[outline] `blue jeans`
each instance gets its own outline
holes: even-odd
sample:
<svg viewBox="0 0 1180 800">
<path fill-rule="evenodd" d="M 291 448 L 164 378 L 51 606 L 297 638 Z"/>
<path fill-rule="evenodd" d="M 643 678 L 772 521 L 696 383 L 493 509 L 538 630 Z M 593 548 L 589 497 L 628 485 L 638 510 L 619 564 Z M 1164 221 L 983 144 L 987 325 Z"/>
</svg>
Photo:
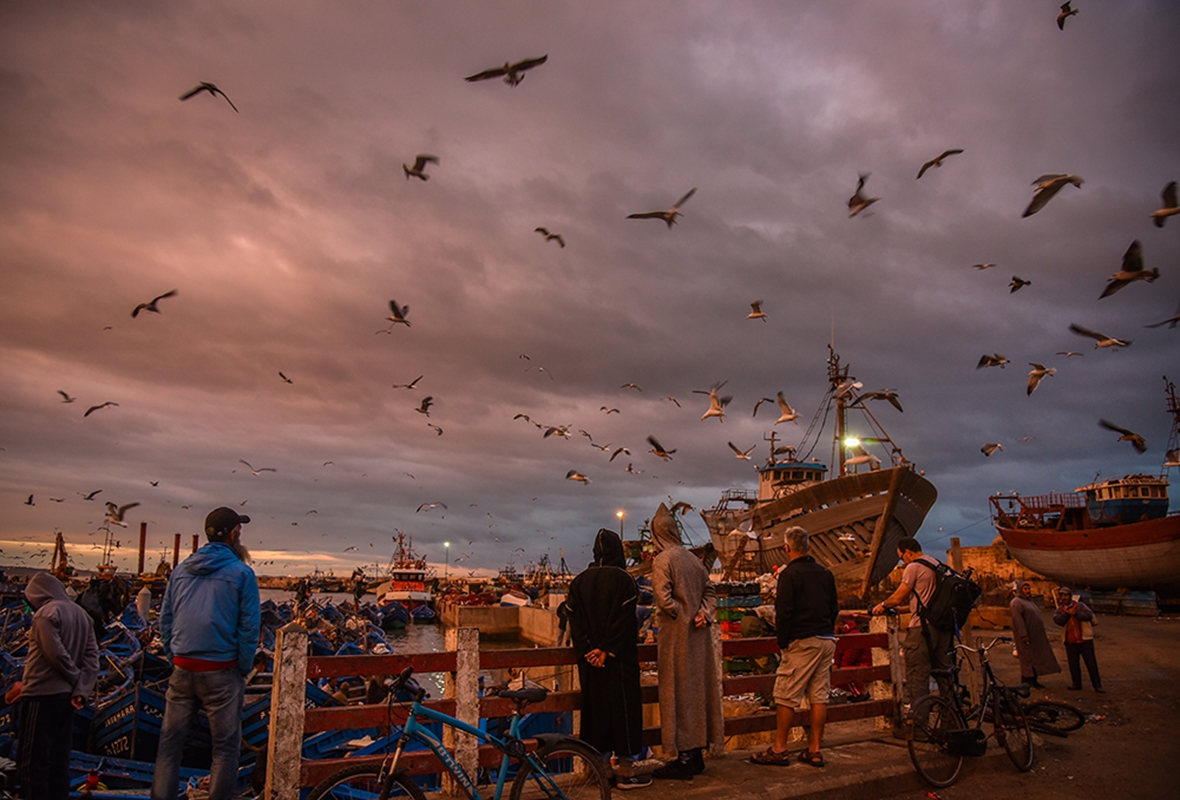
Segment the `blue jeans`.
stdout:
<svg viewBox="0 0 1180 800">
<path fill-rule="evenodd" d="M 196 672 L 174 667 L 169 683 L 150 800 L 176 800 L 178 795 L 180 763 L 184 746 L 200 709 L 204 709 L 208 717 L 212 736 L 212 755 L 209 800 L 232 800 L 237 780 L 241 733 L 241 719 L 245 681 L 237 668 L 205 672 Z"/>
</svg>

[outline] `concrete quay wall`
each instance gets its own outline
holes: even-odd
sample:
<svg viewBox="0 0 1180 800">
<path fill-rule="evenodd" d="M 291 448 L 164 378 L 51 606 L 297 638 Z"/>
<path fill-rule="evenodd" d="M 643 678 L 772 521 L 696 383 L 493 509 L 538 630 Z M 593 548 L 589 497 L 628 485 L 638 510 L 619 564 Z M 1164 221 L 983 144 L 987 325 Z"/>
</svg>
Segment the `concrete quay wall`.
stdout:
<svg viewBox="0 0 1180 800">
<path fill-rule="evenodd" d="M 560 633 L 557 614 L 547 609 L 528 606 L 464 606 L 448 603 L 439 610 L 439 619 L 446 628 L 477 628 L 481 637 L 496 638 L 521 638 L 538 645 L 551 646 L 558 644 Z"/>
</svg>

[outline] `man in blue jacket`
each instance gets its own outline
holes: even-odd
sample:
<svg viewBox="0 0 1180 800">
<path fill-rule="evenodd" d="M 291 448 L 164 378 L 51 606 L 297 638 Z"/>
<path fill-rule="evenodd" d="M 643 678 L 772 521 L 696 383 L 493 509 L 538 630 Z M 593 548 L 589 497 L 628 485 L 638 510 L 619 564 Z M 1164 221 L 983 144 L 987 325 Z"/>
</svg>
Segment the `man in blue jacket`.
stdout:
<svg viewBox="0 0 1180 800">
<path fill-rule="evenodd" d="M 178 566 L 171 575 L 161 606 L 159 625 L 164 651 L 173 663 L 151 795 L 152 800 L 176 800 L 180 764 L 184 743 L 201 707 L 208 716 L 213 740 L 209 800 L 232 800 L 238 769 L 245 676 L 251 669 L 259 637 L 260 607 L 256 577 L 246 562 L 249 554 L 241 543 L 241 525 L 251 520 L 224 506 L 209 513 L 204 523 L 208 543 Z"/>
</svg>

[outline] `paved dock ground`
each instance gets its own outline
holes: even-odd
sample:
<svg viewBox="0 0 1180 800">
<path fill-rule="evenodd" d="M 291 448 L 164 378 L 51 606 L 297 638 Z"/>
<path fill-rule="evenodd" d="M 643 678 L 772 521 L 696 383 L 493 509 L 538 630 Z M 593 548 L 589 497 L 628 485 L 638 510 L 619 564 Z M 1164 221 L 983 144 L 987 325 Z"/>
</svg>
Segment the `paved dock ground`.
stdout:
<svg viewBox="0 0 1180 800">
<path fill-rule="evenodd" d="M 826 767 L 817 768 L 794 761 L 787 767 L 750 764 L 748 758 L 758 750 L 729 750 L 724 758 L 706 760 L 706 772 L 690 781 L 656 780 L 651 788 L 626 793 L 638 798 L 644 793 L 666 797 L 674 792 L 678 800 L 716 800 L 720 798 L 741 798 L 745 800 L 801 800 L 821 797 L 825 800 L 862 800 L 908 793 L 920 798 L 931 788 L 917 774 L 910 760 L 906 742 L 884 734 L 874 738 L 845 741 L 834 739 L 825 743 L 824 752 Z M 987 773 L 992 770 L 1014 769 L 1003 751 L 991 743 L 987 755 L 964 764 L 964 776 Z"/>
</svg>

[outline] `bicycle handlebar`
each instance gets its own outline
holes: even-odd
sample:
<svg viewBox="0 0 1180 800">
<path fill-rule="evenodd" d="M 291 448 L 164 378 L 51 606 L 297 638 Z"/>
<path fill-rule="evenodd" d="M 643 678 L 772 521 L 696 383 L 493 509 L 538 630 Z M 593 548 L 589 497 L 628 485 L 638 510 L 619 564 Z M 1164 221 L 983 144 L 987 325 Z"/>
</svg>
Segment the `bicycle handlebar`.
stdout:
<svg viewBox="0 0 1180 800">
<path fill-rule="evenodd" d="M 996 645 L 1002 643 L 1011 644 L 1012 640 L 1010 637 L 1003 636 L 994 638 L 989 644 L 977 647 L 973 647 L 960 643 L 955 645 L 955 648 L 975 653 L 990 651 Z"/>
</svg>

